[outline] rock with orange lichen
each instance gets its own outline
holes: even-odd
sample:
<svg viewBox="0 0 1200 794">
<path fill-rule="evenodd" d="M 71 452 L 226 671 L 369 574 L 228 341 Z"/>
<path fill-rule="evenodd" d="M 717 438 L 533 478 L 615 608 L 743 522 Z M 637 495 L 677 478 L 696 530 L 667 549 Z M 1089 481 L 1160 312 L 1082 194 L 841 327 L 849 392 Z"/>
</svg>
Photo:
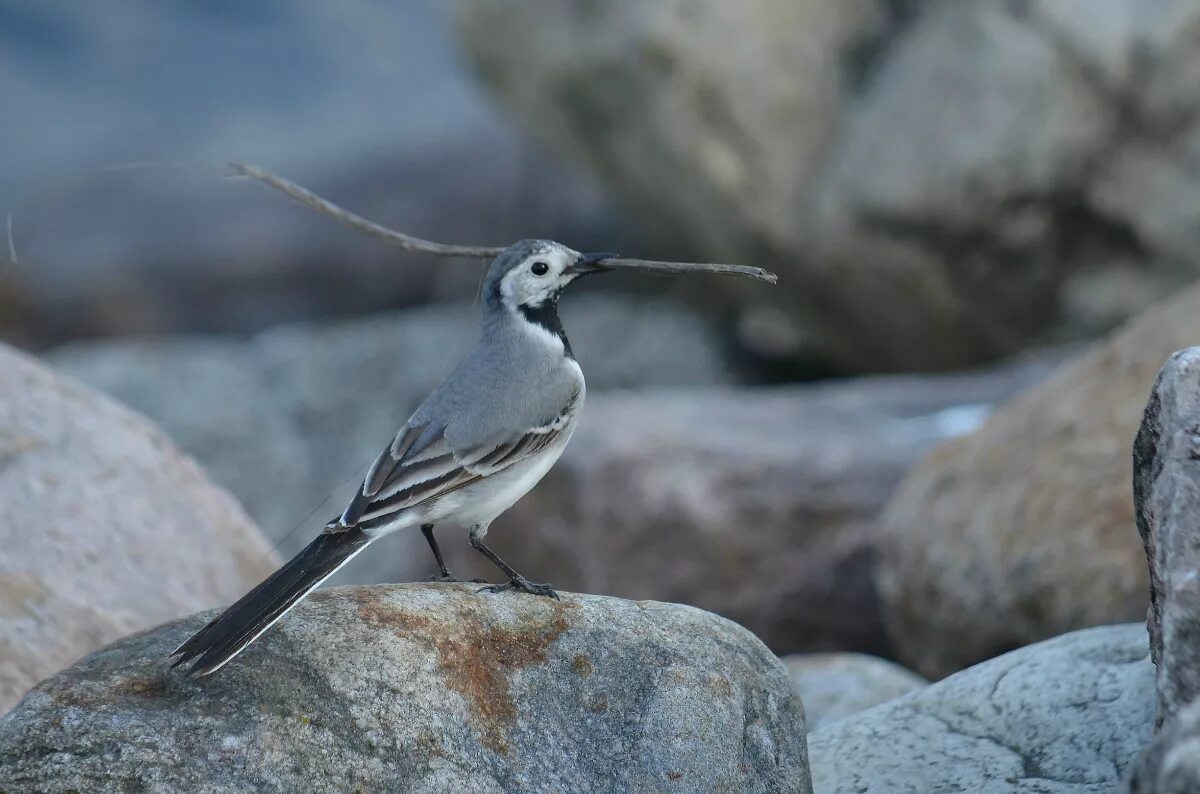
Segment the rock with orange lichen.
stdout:
<svg viewBox="0 0 1200 794">
<path fill-rule="evenodd" d="M 40 684 L 0 724 L 0 790 L 285 791 L 312 790 L 481 791 L 713 791 L 810 792 L 803 709 L 780 662 L 748 630 L 708 612 L 672 604 L 563 593 L 561 602 L 517 593 L 478 594 L 472 586 L 428 584 L 333 589 L 317 592 L 226 667 L 206 679 L 191 679 L 169 668 L 165 655 L 212 616 L 202 613 L 125 639 Z"/>
</svg>

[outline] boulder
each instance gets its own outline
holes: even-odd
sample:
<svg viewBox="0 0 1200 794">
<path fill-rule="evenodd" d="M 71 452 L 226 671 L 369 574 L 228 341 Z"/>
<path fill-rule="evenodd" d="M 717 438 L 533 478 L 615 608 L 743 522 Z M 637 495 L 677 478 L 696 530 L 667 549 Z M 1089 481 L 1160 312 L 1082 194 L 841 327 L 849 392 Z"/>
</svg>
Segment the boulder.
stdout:
<svg viewBox="0 0 1200 794">
<path fill-rule="evenodd" d="M 1151 589 L 1147 620 L 1156 672 L 1160 724 L 1200 695 L 1200 594 L 1195 583 L 1200 566 L 1200 348 L 1194 347 L 1172 354 L 1162 369 L 1147 402 L 1141 426 L 1134 444 L 1134 497 L 1137 526 L 1148 557 Z"/>
<path fill-rule="evenodd" d="M 1200 604 L 1195 582 L 1200 560 L 1197 556 L 1197 525 L 1200 502 L 1197 462 L 1200 456 L 1200 348 L 1192 347 L 1175 353 L 1165 363 L 1152 390 L 1134 446 L 1134 496 L 1137 524 L 1149 563 L 1151 590 L 1147 622 L 1156 670 L 1157 724 L 1165 728 L 1143 755 L 1128 782 L 1127 791 L 1136 794 L 1169 794 L 1196 791 L 1200 786 L 1200 669 L 1197 665 Z"/>
<path fill-rule="evenodd" d="M 907 470 L 936 443 L 975 428 L 995 404 L 1042 377 L 1052 368 L 1052 355 L 989 372 L 947 376 L 871 378 L 815 385 L 745 389 L 679 389 L 591 395 L 570 447 L 540 485 L 494 523 L 488 538 L 499 554 L 533 579 L 588 592 L 689 603 L 718 612 L 750 628 L 778 653 L 842 650 L 889 654 L 873 573 L 880 507 Z M 456 573 L 495 577 L 495 569 L 456 535 L 443 542 Z"/>
<path fill-rule="evenodd" d="M 0 554 L 0 713 L 6 710 L 33 684 L 83 655 L 126 634 L 235 597 L 271 571 L 277 563 L 270 547 L 236 502 L 207 478 L 163 433 L 132 412 L 76 382 L 56 374 L 7 346 L 0 345 Z"/>
<path fill-rule="evenodd" d="M 785 0 L 751 0 L 747 3 L 677 0 L 653 3 L 532 0 L 460 0 L 456 4 L 459 35 L 482 80 L 514 110 L 529 132 L 583 166 L 624 205 L 630 218 L 645 219 L 644 231 L 660 249 L 678 256 L 768 264 L 782 276 L 780 288 L 766 292 L 757 285 L 732 282 L 717 291 L 690 284 L 695 299 L 725 309 L 732 305 L 753 309 L 782 296 L 792 335 L 802 335 L 794 316 L 799 308 L 803 336 L 812 330 L 819 344 L 828 347 L 835 337 L 816 327 L 813 311 L 828 297 L 810 276 L 817 268 L 799 262 L 797 242 L 808 233 L 800 206 L 838 132 L 847 97 L 837 60 L 886 26 L 874 0 L 821 0 L 799 4 Z"/>
<path fill-rule="evenodd" d="M 1192 35 L 1200 9 L 1185 0 L 1168 0 L 1148 9 L 1136 0 L 1036 0 L 1008 3 L 917 3 L 888 0 L 594 2 L 590 0 L 457 0 L 459 35 L 485 82 L 547 144 L 580 162 L 664 240 L 663 246 L 722 261 L 750 260 L 781 271 L 781 289 L 768 293 L 741 285 L 702 297 L 713 304 L 746 306 L 777 299 L 820 349 L 849 369 L 945 368 L 1013 351 L 1049 334 L 1087 334 L 1112 325 L 1200 272 L 1200 234 L 1189 211 L 1200 199 L 1200 177 L 1185 164 L 1200 144 L 1200 118 L 1191 78 L 1200 60 Z"/>
<path fill-rule="evenodd" d="M 0 722 L 0 789 L 54 792 L 110 790 L 195 791 L 399 790 L 416 792 L 569 790 L 810 792 L 802 706 L 778 661 L 749 631 L 692 607 L 563 593 L 561 602 L 520 594 L 480 595 L 467 585 L 409 585 L 325 590 L 313 595 L 230 664 L 210 677 L 195 681 L 167 668 L 166 654 L 213 615 L 201 614 L 127 638 L 43 682 Z"/>
<path fill-rule="evenodd" d="M 822 654 L 793 654 L 783 658 L 794 687 L 804 703 L 807 727 L 810 732 L 826 727 L 844 718 L 926 686 L 928 681 L 892 662 L 868 655 L 851 653 L 826 653 Z"/>
<path fill-rule="evenodd" d="M 369 464 L 417 406 L 474 344 L 479 332 L 479 307 L 464 304 L 433 307 L 335 324 L 282 326 L 242 340 L 224 337 L 179 337 L 75 343 L 47 354 L 56 366 L 138 409 L 159 423 L 206 467 L 216 481 L 233 491 L 287 557 L 304 546 L 324 520 L 342 511 Z M 695 313 L 666 301 L 591 294 L 565 298 L 563 310 L 575 352 L 588 374 L 590 394 L 617 388 L 732 383 L 738 376 L 714 329 Z M 425 578 L 432 562 L 418 533 L 391 539 L 375 553 L 361 556 L 335 580 L 342 583 L 367 583 Z"/>
<path fill-rule="evenodd" d="M 825 794 L 884 792 L 891 794 L 928 794 L 934 792 L 1077 794 L 1107 794 L 1119 783 L 1153 733 L 1153 665 L 1149 662 L 1145 626 L 1133 624 L 1087 629 L 1027 647 L 969 669 L 893 701 L 842 720 L 808 735 L 814 789 Z"/>
<path fill-rule="evenodd" d="M 1160 364 L 1169 354 L 1200 339 L 1200 285 L 1195 285 L 1148 311 L 1046 380 L 998 409 L 977 432 L 938 446 L 901 484 L 885 509 L 878 575 L 889 630 L 903 663 L 933 679 L 1016 647 L 1081 627 L 1140 619 L 1146 612 L 1149 588 L 1145 555 L 1136 533 L 1130 486 L 1130 448 Z"/>
</svg>

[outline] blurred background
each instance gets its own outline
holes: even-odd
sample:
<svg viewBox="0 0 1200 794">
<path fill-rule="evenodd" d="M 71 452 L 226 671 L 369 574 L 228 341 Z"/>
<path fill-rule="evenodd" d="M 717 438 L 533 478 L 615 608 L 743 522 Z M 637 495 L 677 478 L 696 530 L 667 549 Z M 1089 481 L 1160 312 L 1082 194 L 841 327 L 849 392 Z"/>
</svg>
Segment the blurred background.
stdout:
<svg viewBox="0 0 1200 794">
<path fill-rule="evenodd" d="M 0 338 L 103 390 L 156 421 L 231 491 L 285 555 L 338 510 L 363 468 L 477 336 L 479 264 L 394 252 L 228 172 L 231 159 L 266 167 L 382 224 L 427 238 L 474 245 L 553 237 L 581 250 L 758 264 L 780 273 L 778 288 L 747 281 L 619 276 L 597 279 L 564 300 L 561 315 L 589 380 L 589 407 L 574 444 L 548 480 L 492 529 L 498 551 L 534 579 L 560 588 L 678 600 L 727 614 L 754 629 L 775 651 L 858 650 L 901 658 L 931 676 L 1079 624 L 1138 618 L 1144 606 L 1144 562 L 1118 477 L 1103 501 L 1104 564 L 1063 572 L 1081 523 L 1036 506 L 1018 484 L 1007 505 L 982 515 L 977 500 L 935 501 L 970 479 L 995 484 L 1036 468 L 1016 463 L 1004 474 L 972 472 L 992 447 L 957 457 L 922 494 L 889 508 L 889 497 L 939 443 L 966 440 L 994 417 L 997 406 L 1042 382 L 1086 345 L 1187 284 L 1200 272 L 1200 8 L 1184 1 L 1014 0 L 0 0 L 0 208 L 9 213 L 16 260 L 0 263 Z M 434 569 L 418 536 L 358 560 L 340 582 L 423 579 Z M 459 574 L 494 576 L 472 558 L 464 535 L 441 532 Z M 1168 335 L 1130 349 L 1157 368 Z M 1080 606 L 1090 582 L 1107 590 L 1103 615 Z M 1127 456 L 1118 422 L 1116 444 L 1079 457 Z M 1102 371 L 1074 394 L 1103 399 Z M 1001 611 L 990 623 L 965 604 Z"/>
</svg>

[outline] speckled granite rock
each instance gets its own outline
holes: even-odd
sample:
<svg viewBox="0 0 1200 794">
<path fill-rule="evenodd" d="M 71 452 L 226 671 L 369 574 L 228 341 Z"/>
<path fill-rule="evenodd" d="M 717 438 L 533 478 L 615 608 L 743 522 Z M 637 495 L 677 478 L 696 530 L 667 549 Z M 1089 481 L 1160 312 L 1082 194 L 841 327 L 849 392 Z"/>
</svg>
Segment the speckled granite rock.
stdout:
<svg viewBox="0 0 1200 794">
<path fill-rule="evenodd" d="M 38 685 L 0 724 L 0 789 L 53 792 L 113 790 L 227 792 L 320 790 L 481 791 L 647 791 L 810 792 L 802 707 L 781 664 L 758 640 L 739 626 L 691 607 L 563 593 L 562 602 L 516 594 L 482 595 L 465 585 L 407 585 L 325 590 L 312 596 L 229 665 L 206 679 L 192 680 L 167 669 L 166 654 L 212 614 L 196 615 L 123 640 Z"/>
<path fill-rule="evenodd" d="M 1152 735 L 1154 714 L 1153 667 L 1150 662 L 1145 627 L 1141 624 L 1126 624 L 1079 631 L 1029 646 L 976 666 L 927 687 L 808 735 L 814 787 L 821 794 L 929 794 L 933 792 L 971 792 L 975 794 L 1107 794 L 1119 783 Z"/>
<path fill-rule="evenodd" d="M 0 713 L 12 705 L 30 686 L 85 654 L 126 634 L 235 597 L 271 572 L 277 562 L 267 542 L 229 494 L 209 482 L 198 466 L 148 421 L 79 383 L 60 376 L 5 345 L 0 347 Z"/>
</svg>

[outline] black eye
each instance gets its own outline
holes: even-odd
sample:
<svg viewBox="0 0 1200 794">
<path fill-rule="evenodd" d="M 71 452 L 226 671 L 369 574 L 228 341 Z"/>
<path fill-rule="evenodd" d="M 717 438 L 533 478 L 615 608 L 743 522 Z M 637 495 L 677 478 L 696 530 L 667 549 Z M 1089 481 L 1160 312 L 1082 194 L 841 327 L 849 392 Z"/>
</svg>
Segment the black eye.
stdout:
<svg viewBox="0 0 1200 794">
<path fill-rule="evenodd" d="M 543 276 L 548 272 L 549 266 L 544 262 L 539 261 L 532 263 L 530 269 L 532 273 L 538 276 Z"/>
</svg>

